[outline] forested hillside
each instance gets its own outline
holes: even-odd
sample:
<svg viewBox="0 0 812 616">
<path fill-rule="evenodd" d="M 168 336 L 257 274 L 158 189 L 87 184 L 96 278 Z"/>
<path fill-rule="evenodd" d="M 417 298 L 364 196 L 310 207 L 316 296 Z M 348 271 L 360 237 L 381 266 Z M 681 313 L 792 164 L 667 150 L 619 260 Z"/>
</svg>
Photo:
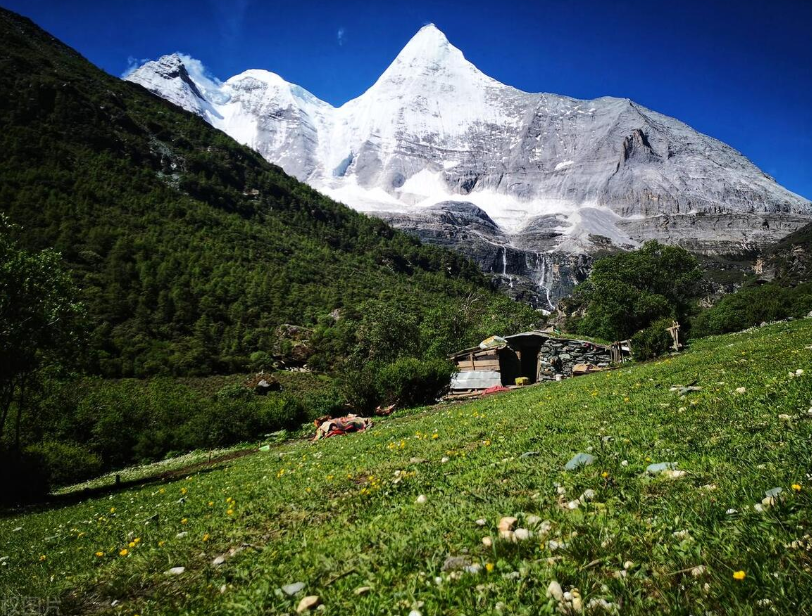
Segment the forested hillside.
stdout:
<svg viewBox="0 0 812 616">
<path fill-rule="evenodd" d="M 421 245 L 418 241 L 323 197 L 196 117 L 132 84 L 107 75 L 23 17 L 0 9 L 0 208 L 18 227 L 16 239 L 28 250 L 56 248 L 69 266 L 91 318 L 92 370 L 108 376 L 146 376 L 154 374 L 205 374 L 246 369 L 251 353 L 273 347 L 276 327 L 283 323 L 314 325 L 336 309 L 357 314 L 365 301 L 386 302 L 422 324 L 429 317 L 444 331 L 436 334 L 447 346 L 466 345 L 491 327 L 530 326 L 534 313 L 492 292 L 474 264 L 451 252 Z M 425 337 L 432 338 L 432 327 L 423 328 Z"/>
</svg>

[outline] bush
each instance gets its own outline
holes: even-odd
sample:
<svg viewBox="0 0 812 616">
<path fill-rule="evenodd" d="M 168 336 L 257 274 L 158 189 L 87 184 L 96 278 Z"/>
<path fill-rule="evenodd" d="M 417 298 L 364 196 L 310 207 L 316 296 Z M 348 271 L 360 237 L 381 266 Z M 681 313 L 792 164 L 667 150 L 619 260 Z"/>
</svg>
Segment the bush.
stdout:
<svg viewBox="0 0 812 616">
<path fill-rule="evenodd" d="M 342 395 L 350 407 L 360 412 L 368 412 L 374 409 L 379 403 L 379 392 L 377 386 L 378 373 L 382 366 L 376 362 L 369 362 L 359 367 L 352 366 L 344 369 L 340 378 L 340 387 Z"/>
<path fill-rule="evenodd" d="M 87 448 L 75 443 L 65 442 L 47 441 L 26 447 L 26 452 L 30 457 L 37 458 L 50 488 L 73 484 L 100 474 L 103 468 L 102 460 L 98 455 L 87 450 Z"/>
<path fill-rule="evenodd" d="M 371 362 L 360 368 L 347 371 L 343 374 L 342 381 L 343 392 L 350 406 L 360 411 L 368 412 L 380 404 L 396 404 L 400 407 L 412 407 L 434 403 L 448 385 L 454 370 L 453 364 L 445 360 L 420 360 L 412 358 L 403 358 L 389 364 L 382 364 Z"/>
<path fill-rule="evenodd" d="M 759 324 L 791 317 L 802 317 L 812 309 L 812 283 L 806 283 L 793 287 L 784 287 L 776 283 L 771 283 L 760 286 L 747 286 L 730 295 L 724 297 L 712 307 L 699 315 L 694 321 L 692 332 L 694 336 L 699 337 L 728 333 L 742 330 Z"/>
<path fill-rule="evenodd" d="M 419 360 L 411 358 L 404 358 L 385 366 L 380 370 L 376 383 L 380 401 L 386 404 L 396 403 L 400 406 L 407 407 L 419 406 L 434 403 L 449 384 L 454 368 L 453 364 L 444 360 Z"/>
<path fill-rule="evenodd" d="M 645 329 L 638 332 L 631 338 L 632 352 L 635 358 L 639 360 L 647 360 L 658 356 L 666 352 L 673 345 L 673 340 L 667 329 L 673 325 L 673 319 L 658 319 Z"/>
<path fill-rule="evenodd" d="M 256 394 L 251 389 L 239 384 L 231 384 L 222 388 L 217 392 L 216 397 L 219 401 L 228 402 L 238 401 L 249 402 L 253 400 Z"/>
</svg>

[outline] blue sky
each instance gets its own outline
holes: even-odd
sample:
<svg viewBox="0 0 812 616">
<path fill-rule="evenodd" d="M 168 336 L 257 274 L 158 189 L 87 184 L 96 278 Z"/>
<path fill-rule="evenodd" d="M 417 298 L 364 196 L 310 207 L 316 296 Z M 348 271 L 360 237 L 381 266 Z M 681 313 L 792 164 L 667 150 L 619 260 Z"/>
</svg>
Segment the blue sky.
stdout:
<svg viewBox="0 0 812 616">
<path fill-rule="evenodd" d="M 87 0 L 0 0 L 0 5 L 26 15 L 108 72 L 120 76 L 132 61 L 179 51 L 201 60 L 214 76 L 224 79 L 249 68 L 266 68 L 338 105 L 368 89 L 419 27 L 433 21 L 478 68 L 500 81 L 528 91 L 554 92 L 584 99 L 608 95 L 624 97 L 676 118 L 733 146 L 791 190 L 812 199 L 812 0 L 536 0 L 531 2 L 426 0 L 358 2 L 239 0 L 146 0 L 131 2 Z"/>
</svg>

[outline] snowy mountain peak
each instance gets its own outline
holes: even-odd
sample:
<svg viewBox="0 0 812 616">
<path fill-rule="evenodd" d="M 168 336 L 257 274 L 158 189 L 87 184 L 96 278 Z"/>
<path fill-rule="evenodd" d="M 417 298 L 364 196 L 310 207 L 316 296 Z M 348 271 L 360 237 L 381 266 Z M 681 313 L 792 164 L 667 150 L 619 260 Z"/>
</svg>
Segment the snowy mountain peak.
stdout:
<svg viewBox="0 0 812 616">
<path fill-rule="evenodd" d="M 499 247 L 503 269 L 508 249 L 533 253 L 583 253 L 609 246 L 630 247 L 652 238 L 710 253 L 742 250 L 784 236 L 812 218 L 812 203 L 778 185 L 734 149 L 683 124 L 625 99 L 607 97 L 582 101 L 560 95 L 527 93 L 501 83 L 477 70 L 433 23 L 421 28 L 407 43 L 384 73 L 364 94 L 336 108 L 269 70 L 248 70 L 223 83 L 209 76 L 200 62 L 179 53 L 165 56 L 140 68 L 127 78 L 195 113 L 309 185 L 357 209 L 385 217 L 397 213 L 405 224 L 423 225 L 429 209 L 439 203 L 464 202 L 487 213 L 503 236 L 482 240 Z M 535 258 L 514 267 L 536 271 Z M 552 270 L 545 265 L 539 275 L 546 281 Z M 458 237 L 462 247 L 468 242 L 464 233 Z"/>
<path fill-rule="evenodd" d="M 146 63 L 127 76 L 127 80 L 141 85 L 155 94 L 160 96 L 189 111 L 202 115 L 209 106 L 207 99 L 190 75 L 181 56 L 177 53 L 161 56 L 158 60 Z"/>
<path fill-rule="evenodd" d="M 420 29 L 404 47 L 380 78 L 377 83 L 388 82 L 399 84 L 414 80 L 427 79 L 445 79 L 456 76 L 478 80 L 485 76 L 466 60 L 462 52 L 451 44 L 443 33 L 432 23 Z"/>
</svg>

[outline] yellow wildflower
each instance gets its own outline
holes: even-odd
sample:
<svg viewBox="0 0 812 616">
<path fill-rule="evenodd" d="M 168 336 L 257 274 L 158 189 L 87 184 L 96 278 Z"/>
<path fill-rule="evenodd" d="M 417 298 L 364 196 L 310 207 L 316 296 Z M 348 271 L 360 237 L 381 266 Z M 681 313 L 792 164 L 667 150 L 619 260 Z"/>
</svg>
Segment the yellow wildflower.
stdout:
<svg viewBox="0 0 812 616">
<path fill-rule="evenodd" d="M 183 518 L 181 521 L 182 526 L 183 525 L 187 524 L 188 520 L 187 518 Z"/>
<path fill-rule="evenodd" d="M 226 513 L 230 516 L 234 513 L 232 509 L 228 509 Z"/>
<path fill-rule="evenodd" d="M 123 549 L 119 552 L 119 555 L 123 557 L 128 555 L 129 552 L 127 548 Z"/>
<path fill-rule="evenodd" d="M 733 578 L 740 581 L 744 579 L 746 575 L 745 571 L 741 570 L 733 573 Z"/>
<path fill-rule="evenodd" d="M 800 492 L 801 490 L 801 485 L 797 484 L 792 484 L 791 488 L 792 488 L 793 491 Z"/>
<path fill-rule="evenodd" d="M 129 542 L 128 547 L 132 549 L 133 548 L 137 545 L 136 544 L 135 542 Z"/>
<path fill-rule="evenodd" d="M 201 539 L 205 542 L 209 540 L 210 536 L 209 534 L 204 534 L 203 539 Z"/>
<path fill-rule="evenodd" d="M 133 541 L 136 545 L 137 544 L 141 542 L 141 539 L 137 537 L 133 539 Z"/>
<path fill-rule="evenodd" d="M 494 568 L 494 564 L 489 562 L 487 564 L 486 562 L 485 568 L 488 573 L 490 573 L 492 572 Z"/>
<path fill-rule="evenodd" d="M 215 504 L 214 503 L 213 501 L 209 501 L 208 504 L 209 507 L 211 507 Z"/>
<path fill-rule="evenodd" d="M 602 478 L 608 478 L 609 474 L 607 471 L 603 471 L 601 475 Z"/>
<path fill-rule="evenodd" d="M 115 513 L 116 509 L 115 507 L 111 507 L 110 509 L 110 513 Z"/>
<path fill-rule="evenodd" d="M 47 559 L 46 555 L 42 555 L 39 557 L 39 561 L 41 562 L 46 560 Z"/>
<path fill-rule="evenodd" d="M 165 543 L 165 541 L 161 540 L 163 541 L 159 541 L 158 544 L 159 547 L 163 547 L 163 546 Z"/>
<path fill-rule="evenodd" d="M 182 495 L 185 495 L 187 492 L 188 491 L 187 488 L 183 487 L 185 488 L 181 488 L 181 490 L 180 490 Z"/>
<path fill-rule="evenodd" d="M 104 552 L 100 551 L 97 551 L 95 554 L 95 556 L 100 558 L 104 556 Z"/>
</svg>

